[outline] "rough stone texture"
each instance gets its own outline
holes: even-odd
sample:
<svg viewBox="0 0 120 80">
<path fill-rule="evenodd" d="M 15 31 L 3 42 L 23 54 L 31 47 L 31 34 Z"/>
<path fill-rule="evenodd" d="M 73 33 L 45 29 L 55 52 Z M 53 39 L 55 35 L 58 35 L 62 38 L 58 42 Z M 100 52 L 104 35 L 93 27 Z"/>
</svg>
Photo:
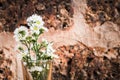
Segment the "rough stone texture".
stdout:
<svg viewBox="0 0 120 80">
<path fill-rule="evenodd" d="M 18 70 L 16 69 L 18 69 L 17 64 L 15 53 L 15 52 L 12 48 L 8 47 L 1 47 L 0 50 L 0 79 L 3 80 L 17 80 L 18 75 L 17 74 Z M 19 70 L 21 70 L 20 68 Z"/>
<path fill-rule="evenodd" d="M 16 56 L 20 54 L 19 53 L 15 51 L 16 42 L 15 41 L 13 37 L 13 33 L 6 32 L 2 32 L 1 34 L 0 32 L 0 80 L 29 80 L 28 76 L 29 76 L 27 72 L 24 70 L 23 69 L 22 63 L 21 62 L 18 56 Z"/>
<path fill-rule="evenodd" d="M 13 48 L 15 45 L 15 41 L 13 37 L 13 33 L 5 32 L 1 32 L 0 35 L 0 49 L 2 47 Z"/>
<path fill-rule="evenodd" d="M 105 20 L 103 24 L 99 26 L 100 22 L 92 22 L 97 24 L 93 26 L 95 27 L 91 27 L 89 23 L 86 23 L 86 17 L 85 19 L 86 9 L 87 11 L 89 8 L 89 11 L 86 12 L 90 12 L 91 11 L 91 16 L 94 12 L 95 15 L 99 10 L 99 8 L 99 6 L 95 7 L 98 9 L 98 11 L 95 11 L 95 12 L 91 10 L 91 7 L 93 8 L 94 6 L 89 5 L 91 4 L 89 3 L 94 3 L 97 1 L 91 0 L 91 2 L 87 3 L 86 0 L 75 0 L 67 1 L 69 0 L 62 1 L 56 0 L 58 1 L 50 1 L 48 0 L 43 2 L 43 4 L 41 4 L 42 0 L 29 1 L 23 0 L 21 2 L 17 1 L 13 1 L 13 2 L 5 0 L 1 0 L 3 1 L 0 1 L 1 6 L 0 7 L 1 14 L 0 25 L 0 32 L 3 28 L 3 30 L 12 31 L 17 27 L 22 24 L 26 25 L 24 24 L 26 24 L 25 18 L 29 16 L 33 14 L 33 13 L 37 13 L 43 16 L 45 22 L 46 27 L 48 27 L 51 31 L 43 36 L 56 43 L 62 42 L 60 44 L 65 43 L 71 43 L 70 39 L 78 40 L 84 43 L 89 46 L 96 46 L 107 47 L 118 46 L 116 45 L 120 44 L 120 29 L 119 25 L 115 24 L 115 21 L 113 24 L 113 20 L 111 16 L 112 12 L 111 14 L 109 14 L 108 13 L 109 11 L 103 9 L 101 10 L 105 12 L 110 16 L 112 20 L 112 21 L 108 20 Z M 112 9 L 117 9 L 119 13 L 119 0 L 116 0 L 114 5 Z M 9 16 L 9 12 L 14 13 Z M 111 33 L 114 37 L 110 38 Z M 112 5 L 108 5 L 110 9 Z M 48 8 L 46 7 L 51 7 L 49 6 L 53 6 L 52 8 Z M 28 7 L 31 9 L 24 9 Z M 8 6 L 11 9 L 7 9 Z M 94 19 L 97 16 L 93 16 Z M 100 2 L 103 4 L 104 1 Z M 119 17 L 120 15 L 118 15 L 118 19 Z M 23 5 L 21 4 L 26 3 Z M 104 6 L 107 5 L 106 3 Z M 73 19 L 70 18 L 74 17 L 73 18 Z M 14 21 L 18 20 L 17 21 L 17 22 Z M 58 10 L 57 12 L 55 11 Z M 74 16 L 73 14 L 74 11 Z M 116 19 L 117 21 L 117 16 Z M 73 23 L 74 20 L 74 25 Z M 70 27 L 68 28 L 65 27 Z M 71 7 L 72 5 L 72 9 Z M 99 19 L 98 21 L 100 21 Z M 29 7 L 30 6 L 32 7 Z M 55 7 L 57 8 L 54 8 Z M 119 23 L 119 20 L 118 21 Z M 12 22 L 9 22 L 10 21 Z M 70 26 L 67 26 L 68 25 Z M 51 36 L 52 35 L 54 36 Z M 68 40 L 70 41 L 67 41 Z"/>
<path fill-rule="evenodd" d="M 0 29 L 4 30 L 5 31 L 13 32 L 15 28 L 21 25 L 21 24 L 26 25 L 25 21 L 27 17 L 28 17 L 35 13 L 40 15 L 42 16 L 44 21 L 45 21 L 45 26 L 48 28 L 52 28 L 56 29 L 54 30 L 59 29 L 63 30 L 69 27 L 71 27 L 73 22 L 71 18 L 73 15 L 73 10 L 71 6 L 71 1 L 69 0 L 44 0 L 46 1 L 42 0 L 20 0 L 22 1 L 16 0 L 18 1 L 14 0 L 10 1 L 11 0 L 0 0 Z M 5 27 L 2 27 L 3 25 Z M 2 26 L 1 25 L 2 22 Z"/>
<path fill-rule="evenodd" d="M 74 8 L 74 13 L 73 17 L 74 25 L 68 29 L 63 31 L 59 30 L 54 31 L 54 30 L 51 29 L 50 33 L 48 33 L 44 35 L 43 36 L 43 37 L 48 39 L 49 40 L 53 41 L 58 45 L 60 45 L 64 43 L 65 44 L 72 44 L 72 41 L 74 45 L 74 40 L 78 40 L 78 41 L 82 42 L 88 46 L 93 47 L 98 46 L 108 48 L 115 46 L 116 46 L 120 45 L 120 26 L 112 22 L 108 21 L 107 21 L 103 24 L 101 26 L 99 25 L 95 27 L 91 27 L 87 24 L 85 19 L 83 15 L 85 12 L 86 7 L 87 9 L 86 1 L 77 0 L 73 0 L 72 2 L 73 10 Z M 53 36 L 50 36 L 51 35 Z"/>
<path fill-rule="evenodd" d="M 113 80 L 120 79 L 120 74 L 119 76 L 120 70 L 120 26 L 110 21 L 107 21 L 105 22 L 101 25 L 96 25 L 95 27 L 91 27 L 90 25 L 86 23 L 86 19 L 84 17 L 85 12 L 87 8 L 87 5 L 85 0 L 72 0 L 72 5 L 74 12 L 73 19 L 74 23 L 71 27 L 64 30 L 49 28 L 49 32 L 47 32 L 42 35 L 41 35 L 39 40 L 41 40 L 41 36 L 43 39 L 43 37 L 49 40 L 54 42 L 54 46 L 57 51 L 56 54 L 57 54 L 61 57 L 59 59 L 55 60 L 54 64 L 53 75 L 53 80 L 78 80 L 80 79 L 85 80 L 89 79 L 94 80 L 100 80 L 104 79 Z M 10 51 L 8 50 L 10 52 L 14 48 L 16 44 L 14 39 L 13 38 L 13 33 L 9 33 L 4 32 L 0 33 L 0 48 L 8 47 L 7 48 L 9 49 L 10 47 Z M 41 4 L 39 4 L 36 6 L 38 10 L 43 8 L 45 7 L 40 8 L 38 7 L 43 5 Z M 0 28 L 3 28 L 3 26 L 4 25 L 0 24 Z M 79 45 L 76 44 L 80 41 Z M 20 67 L 19 69 L 16 71 L 19 71 Z M 13 53 L 9 53 L 11 54 L 13 54 Z"/>
<path fill-rule="evenodd" d="M 109 47 L 116 46 L 120 44 L 120 26 L 115 24 L 112 22 L 105 22 L 103 25 L 94 27 L 92 29 L 87 23 L 86 25 L 85 20 L 82 14 L 82 13 L 84 14 L 86 7 L 87 9 L 86 2 L 84 1 L 78 0 L 74 0 L 76 1 L 73 1 L 74 15 L 74 26 L 72 30 L 74 31 L 74 34 L 78 36 L 78 39 L 76 40 L 79 40 L 89 46 L 99 46 L 108 48 Z M 114 35 L 114 38 L 113 36 L 111 35 Z M 112 36 L 112 39 L 111 37 Z"/>
<path fill-rule="evenodd" d="M 120 70 L 120 46 L 107 49 L 106 48 L 98 47 L 91 47 L 93 48 L 88 47 L 83 44 L 79 42 L 76 43 L 78 44 L 73 45 L 69 45 L 65 46 L 65 45 L 58 47 L 57 51 L 56 52 L 60 57 L 59 59 L 54 61 L 55 62 L 53 68 L 53 80 L 116 80 L 120 78 L 120 74 L 119 76 Z"/>
<path fill-rule="evenodd" d="M 120 25 L 120 20 L 119 22 L 120 18 L 120 0 L 86 0 L 86 1 L 88 8 L 86 10 L 85 18 L 87 23 L 92 27 L 94 27 L 99 24 L 100 25 L 101 25 L 105 22 L 108 21 L 112 21 L 112 22 L 117 24 Z"/>
</svg>

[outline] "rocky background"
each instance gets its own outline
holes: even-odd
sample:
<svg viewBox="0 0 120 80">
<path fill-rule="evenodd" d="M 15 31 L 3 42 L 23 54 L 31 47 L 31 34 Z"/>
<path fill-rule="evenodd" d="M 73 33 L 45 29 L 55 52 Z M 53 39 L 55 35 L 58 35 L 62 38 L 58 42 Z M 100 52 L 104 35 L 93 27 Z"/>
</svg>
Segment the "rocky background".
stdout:
<svg viewBox="0 0 120 80">
<path fill-rule="evenodd" d="M 0 55 L 0 80 L 18 80 L 20 77 L 20 67 L 18 70 L 17 62 L 14 50 L 14 48 L 16 44 L 15 40 L 13 38 L 13 32 L 15 28 L 20 26 L 21 25 L 26 25 L 26 18 L 34 13 L 36 13 L 42 16 L 44 21 L 45 21 L 45 25 L 49 30 L 50 31 L 46 33 L 41 36 L 40 37 L 40 41 L 42 36 L 43 37 L 49 40 L 54 42 L 54 47 L 56 50 L 56 54 L 57 54 L 61 57 L 58 59 L 54 60 L 53 65 L 53 67 L 52 80 L 119 80 L 120 78 L 120 0 L 0 0 Z"/>
<path fill-rule="evenodd" d="M 5 26 L 3 28 L 4 31 L 8 31 L 13 32 L 15 28 L 22 24 L 26 24 L 25 23 L 26 18 L 30 16 L 35 13 L 41 15 L 43 18 L 46 24 L 44 25 L 48 28 L 54 28 L 55 30 L 58 29 L 64 29 L 66 27 L 70 27 L 72 25 L 72 21 L 71 17 L 73 16 L 73 10 L 71 5 L 71 1 L 67 0 L 51 0 L 53 1 L 49 0 L 20 0 L 0 0 L 0 18 L 1 26 Z"/>
</svg>

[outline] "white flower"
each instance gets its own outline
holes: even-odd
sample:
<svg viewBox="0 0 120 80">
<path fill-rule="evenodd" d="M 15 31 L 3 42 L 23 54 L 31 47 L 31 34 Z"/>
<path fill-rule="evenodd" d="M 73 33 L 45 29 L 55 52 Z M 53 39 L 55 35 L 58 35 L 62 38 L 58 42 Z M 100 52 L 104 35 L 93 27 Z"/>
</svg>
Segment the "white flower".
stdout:
<svg viewBox="0 0 120 80">
<path fill-rule="evenodd" d="M 28 26 L 43 26 L 44 24 L 44 23 L 41 16 L 37 15 L 38 14 L 33 14 L 33 15 L 27 18 L 27 22 Z"/>
<path fill-rule="evenodd" d="M 25 40 L 25 39 L 28 35 L 28 29 L 24 26 L 20 26 L 19 28 L 15 29 L 14 33 L 14 37 L 16 41 Z"/>
<path fill-rule="evenodd" d="M 42 38 L 42 42 L 46 43 L 44 44 L 49 44 L 49 42 L 44 38 Z"/>
<path fill-rule="evenodd" d="M 51 58 L 59 58 L 58 55 L 54 54 L 55 51 L 52 46 L 53 44 L 54 43 L 49 43 L 46 50 L 46 54 L 49 56 L 51 56 Z"/>
<path fill-rule="evenodd" d="M 50 43 L 45 39 L 43 37 L 42 41 L 45 42 L 45 43 L 47 46 L 45 50 L 44 49 L 40 51 L 44 54 L 40 55 L 43 56 L 45 55 L 48 56 L 52 58 L 59 58 L 58 55 L 54 54 L 55 51 L 52 46 L 53 44 L 54 43 Z"/>
<path fill-rule="evenodd" d="M 41 72 L 43 69 L 42 67 L 38 66 L 33 66 L 35 67 L 31 67 L 30 71 L 29 69 L 30 72 L 37 71 Z"/>
<path fill-rule="evenodd" d="M 29 27 L 30 25 L 30 29 L 32 33 L 40 34 L 38 33 L 40 33 L 40 29 L 44 29 L 42 30 L 47 31 L 49 30 L 43 26 L 44 24 L 44 20 L 43 22 L 42 17 L 36 14 L 33 14 L 33 15 L 27 18 L 27 23 Z"/>
<path fill-rule="evenodd" d="M 52 46 L 54 44 L 50 43 L 47 45 L 47 50 L 46 48 L 47 54 L 54 53 L 55 51 Z"/>
<path fill-rule="evenodd" d="M 42 29 L 47 32 L 48 32 L 48 28 L 44 27 L 41 27 L 41 29 Z"/>
<path fill-rule="evenodd" d="M 40 32 L 40 26 L 33 26 L 31 27 L 30 27 L 32 35 L 34 33 L 39 34 Z"/>
<path fill-rule="evenodd" d="M 28 54 L 28 50 L 24 50 L 24 53 L 22 54 L 27 55 Z"/>
</svg>

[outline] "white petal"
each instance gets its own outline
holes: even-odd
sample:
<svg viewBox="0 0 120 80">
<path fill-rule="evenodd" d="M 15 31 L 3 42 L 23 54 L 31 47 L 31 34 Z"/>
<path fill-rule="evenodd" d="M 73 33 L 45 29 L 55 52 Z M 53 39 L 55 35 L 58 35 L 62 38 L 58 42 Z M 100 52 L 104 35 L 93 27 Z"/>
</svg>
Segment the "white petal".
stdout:
<svg viewBox="0 0 120 80">
<path fill-rule="evenodd" d="M 27 23 L 30 27 L 35 26 L 43 26 L 44 24 L 44 20 L 43 22 L 42 17 L 36 14 L 33 14 L 33 15 L 27 18 Z"/>
<path fill-rule="evenodd" d="M 43 69 L 42 67 L 38 66 L 33 66 L 35 67 L 31 67 L 30 71 L 29 69 L 30 72 L 37 71 L 41 72 Z"/>
<path fill-rule="evenodd" d="M 23 40 L 28 36 L 28 29 L 24 26 L 20 26 L 20 27 L 15 29 L 14 33 L 14 37 L 16 41 Z M 23 36 L 18 32 L 23 31 L 25 32 L 24 36 Z"/>
<path fill-rule="evenodd" d="M 44 31 L 48 32 L 48 29 L 46 27 L 40 27 L 45 30 Z"/>
</svg>

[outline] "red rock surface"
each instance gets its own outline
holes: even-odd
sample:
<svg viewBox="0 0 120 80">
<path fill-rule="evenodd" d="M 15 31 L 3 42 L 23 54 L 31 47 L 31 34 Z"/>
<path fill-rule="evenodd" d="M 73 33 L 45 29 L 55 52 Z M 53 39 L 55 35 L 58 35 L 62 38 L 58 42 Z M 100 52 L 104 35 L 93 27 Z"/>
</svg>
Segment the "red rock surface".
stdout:
<svg viewBox="0 0 120 80">
<path fill-rule="evenodd" d="M 12 48 L 8 47 L 1 47 L 0 50 L 0 79 L 3 80 L 16 80 L 17 78 L 17 65 L 16 61 L 15 52 Z"/>
<path fill-rule="evenodd" d="M 99 80 L 108 79 L 116 80 L 120 77 L 119 72 L 120 74 L 120 46 L 111 48 L 112 49 L 108 49 L 100 47 L 96 47 L 90 48 L 86 46 L 81 43 L 78 42 L 78 43 L 74 45 L 62 46 L 57 49 L 56 54 L 57 54 L 61 57 L 57 60 L 55 60 L 54 68 L 53 73 L 53 80 L 89 80 L 87 79 L 94 80 Z"/>
<path fill-rule="evenodd" d="M 0 0 L 0 27 L 2 22 L 2 26 L 4 26 L 2 30 L 6 31 L 10 31 L 10 32 L 14 31 L 15 28 L 22 24 L 26 24 L 24 22 L 26 18 L 30 16 L 35 13 L 41 15 L 46 24 L 44 25 L 48 28 L 52 28 L 51 27 L 55 29 L 55 30 L 59 29 L 64 30 L 66 28 L 71 27 L 73 22 L 71 18 L 72 18 L 73 14 L 73 10 L 71 6 L 71 1 L 69 0 L 44 0 L 46 1 L 42 0 L 23 0 L 19 1 L 13 0 L 12 1 L 8 0 Z"/>
<path fill-rule="evenodd" d="M 68 2 L 68 6 L 70 4 L 72 7 L 71 12 L 70 14 L 68 8 L 60 8 L 58 14 L 62 16 L 59 17 L 61 18 L 59 23 L 59 21 L 56 14 L 51 14 L 45 13 L 49 16 L 44 17 L 44 15 L 41 16 L 43 16 L 45 21 L 46 21 L 46 25 L 48 25 L 49 31 L 40 36 L 39 40 L 41 40 L 41 38 L 45 38 L 49 40 L 54 42 L 54 47 L 56 50 L 56 55 L 57 53 L 60 57 L 59 59 L 55 59 L 54 61 L 53 68 L 53 80 L 88 80 L 86 79 L 95 80 L 105 80 L 103 79 L 110 80 L 115 80 L 120 79 L 120 30 L 120 26 L 117 24 L 111 21 L 106 21 L 101 25 L 96 25 L 95 27 L 91 27 L 89 23 L 87 25 L 85 16 L 82 14 L 85 14 L 88 7 L 86 1 L 84 0 L 73 0 L 70 2 Z M 16 61 L 14 58 L 13 54 L 15 54 L 14 50 L 13 50 L 16 44 L 14 39 L 13 38 L 13 33 L 0 32 L 0 48 L 7 50 L 7 51 L 3 53 L 7 56 L 8 55 L 12 55 L 12 59 L 12 63 L 15 63 Z M 35 9 L 39 10 L 44 9 L 44 6 L 47 6 L 54 5 L 54 0 L 50 4 L 45 4 L 45 1 L 44 4 L 46 5 L 40 4 L 36 4 L 36 6 L 33 6 L 29 9 L 25 11 L 24 10 L 26 4 L 30 4 L 29 5 L 28 7 L 36 3 L 35 1 L 39 1 L 37 0 L 33 0 L 33 2 L 26 2 L 26 3 L 22 8 L 23 13 L 22 14 L 23 18 L 32 14 L 34 10 L 34 8 L 32 7 L 36 7 Z M 23 80 L 21 68 L 20 64 L 18 69 L 14 66 L 16 66 L 21 62 L 17 62 L 15 65 L 11 65 L 12 69 L 9 70 L 12 71 L 12 75 L 9 76 L 14 76 L 14 78 L 18 77 L 21 80 Z M 67 24 L 71 25 L 73 25 L 68 28 L 64 27 L 64 31 L 63 29 L 63 25 L 61 29 L 60 24 L 64 25 L 63 24 L 65 20 L 63 19 L 67 19 Z M 7 26 L 7 22 L 6 24 L 4 24 L 4 17 L 1 24 L 0 22 L 0 28 L 2 32 L 4 30 L 4 26 Z M 25 19 L 21 18 L 15 26 L 16 25 L 25 24 Z M 6 14 L 14 8 L 13 6 L 18 6 L 13 3 L 10 3 L 12 7 L 8 7 L 11 8 Z M 9 23 L 9 19 L 14 21 L 13 17 L 7 19 Z M 60 3 L 60 5 L 64 6 L 64 1 Z M 74 25 L 73 23 L 69 21 L 73 17 L 72 21 L 73 19 Z M 26 0 L 22 0 L 21 3 L 25 1 Z M 15 3 L 18 5 L 19 1 Z M 74 15 L 72 15 L 73 13 L 72 9 L 73 11 L 74 9 Z M 15 28 L 11 28 L 12 31 Z M 2 0 L 3 2 L 7 0 Z M 8 3 L 6 5 L 10 6 Z M 26 13 L 30 11 L 31 9 L 30 13 Z M 13 68 L 17 70 L 12 70 Z M 68 15 L 69 13 L 69 18 L 68 19 Z M 16 71 L 20 73 L 16 73 L 16 72 Z M 55 6 L 59 7 L 56 5 L 55 5 Z M 66 12 L 67 9 L 68 12 Z M 6 76 L 8 76 L 7 73 Z M 58 1 L 60 0 L 55 0 Z M 53 11 L 54 13 L 54 8 Z M 38 13 L 41 14 L 43 13 Z"/>
</svg>

